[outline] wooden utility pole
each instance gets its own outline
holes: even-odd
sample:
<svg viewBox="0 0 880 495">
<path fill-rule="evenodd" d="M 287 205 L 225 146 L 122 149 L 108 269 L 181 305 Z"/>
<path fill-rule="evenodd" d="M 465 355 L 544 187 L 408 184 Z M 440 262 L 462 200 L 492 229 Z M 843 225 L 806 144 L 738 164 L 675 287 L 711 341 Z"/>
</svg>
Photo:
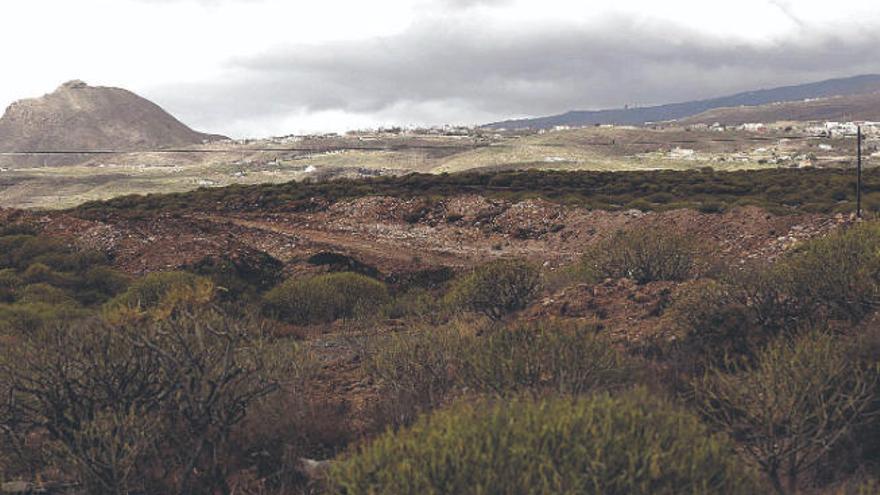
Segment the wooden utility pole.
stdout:
<svg viewBox="0 0 880 495">
<path fill-rule="evenodd" d="M 857 126 L 857 131 L 857 213 L 857 218 L 862 218 L 862 208 L 861 204 L 862 188 L 862 137 L 861 126 Z"/>
</svg>

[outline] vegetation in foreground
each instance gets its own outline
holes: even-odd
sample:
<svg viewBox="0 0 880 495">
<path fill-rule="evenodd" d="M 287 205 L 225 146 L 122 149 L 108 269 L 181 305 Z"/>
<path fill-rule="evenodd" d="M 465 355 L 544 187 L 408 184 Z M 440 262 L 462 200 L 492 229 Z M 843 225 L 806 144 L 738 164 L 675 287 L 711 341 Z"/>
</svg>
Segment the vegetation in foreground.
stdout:
<svg viewBox="0 0 880 495">
<path fill-rule="evenodd" d="M 280 278 L 276 270 L 242 271 L 223 263 L 199 263 L 188 270 L 131 277 L 112 270 L 112 260 L 53 241 L 21 225 L 4 226 L 0 239 L 0 480 L 36 480 L 71 493 L 121 494 L 308 493 L 715 493 L 846 494 L 877 493 L 880 475 L 880 331 L 876 326 L 880 289 L 880 225 L 866 221 L 800 245 L 778 259 L 720 268 L 710 252 L 672 233 L 630 229 L 610 236 L 559 277 L 523 260 L 506 259 L 475 267 L 439 284 L 402 283 L 344 271 Z M 640 343 L 615 340 L 594 322 L 535 313 L 547 285 L 584 285 L 625 277 L 637 284 L 671 283 L 679 289 L 662 315 L 673 337 Z M 357 412 L 337 400 L 339 373 L 368 390 Z M 336 346 L 354 350 L 342 370 L 320 360 L 315 351 Z M 301 458 L 333 460 L 327 467 Z M 835 178 L 834 171 L 801 171 Z"/>
</svg>

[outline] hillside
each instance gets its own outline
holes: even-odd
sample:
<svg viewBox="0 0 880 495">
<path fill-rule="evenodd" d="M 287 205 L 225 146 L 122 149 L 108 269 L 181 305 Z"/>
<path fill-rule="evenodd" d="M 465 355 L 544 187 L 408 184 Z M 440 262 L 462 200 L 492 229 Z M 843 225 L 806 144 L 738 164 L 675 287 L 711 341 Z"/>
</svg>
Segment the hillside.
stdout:
<svg viewBox="0 0 880 495">
<path fill-rule="evenodd" d="M 803 101 L 774 103 L 764 105 L 720 108 L 707 111 L 680 121 L 685 124 L 702 123 L 712 124 L 716 122 L 727 125 L 735 125 L 751 122 L 806 121 L 880 121 L 880 91 L 867 94 L 829 97 Z"/>
<path fill-rule="evenodd" d="M 847 78 L 835 79 L 812 83 L 745 92 L 723 97 L 639 108 L 614 109 L 591 111 L 573 111 L 558 115 L 528 119 L 511 120 L 488 124 L 487 128 L 497 129 L 504 128 L 510 129 L 529 128 L 535 129 L 550 128 L 561 125 L 576 126 L 599 124 L 612 124 L 639 125 L 647 123 L 682 119 L 719 108 L 763 105 L 780 102 L 794 102 L 810 99 L 842 96 L 861 95 L 880 91 L 880 75 L 862 75 Z M 778 120 L 799 120 L 794 117 L 784 117 Z M 800 108 L 794 104 L 793 109 Z"/>
<path fill-rule="evenodd" d="M 196 132 L 179 121 L 157 105 L 127 90 L 107 87 L 92 87 L 80 81 L 70 81 L 60 86 L 55 92 L 36 98 L 19 101 L 10 105 L 0 120 L 0 152 L 120 150 L 133 151 L 192 145 L 223 137 Z"/>
</svg>

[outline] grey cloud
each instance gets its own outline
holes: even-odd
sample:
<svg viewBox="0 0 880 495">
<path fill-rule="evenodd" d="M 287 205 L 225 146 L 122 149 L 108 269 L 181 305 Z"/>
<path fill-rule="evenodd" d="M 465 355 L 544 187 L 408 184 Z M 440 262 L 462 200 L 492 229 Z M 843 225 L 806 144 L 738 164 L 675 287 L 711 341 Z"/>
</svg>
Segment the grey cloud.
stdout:
<svg viewBox="0 0 880 495">
<path fill-rule="evenodd" d="M 587 29 L 532 26 L 527 29 L 506 30 L 467 21 L 450 22 L 440 18 L 421 21 L 402 34 L 363 42 L 349 42 L 307 47 L 300 46 L 230 61 L 230 79 L 200 90 L 201 102 L 165 93 L 171 106 L 192 113 L 210 103 L 213 112 L 197 116 L 209 129 L 226 119 L 262 118 L 306 111 L 338 110 L 372 115 L 399 112 L 399 120 L 412 119 L 438 123 L 423 104 L 454 109 L 442 115 L 458 114 L 460 122 L 473 122 L 473 118 L 543 115 L 574 109 L 592 109 L 635 104 L 653 104 L 715 96 L 737 91 L 880 70 L 873 52 L 880 38 L 871 32 L 855 40 L 817 32 L 770 45 L 738 44 L 672 26 L 638 23 L 620 17 L 608 19 L 602 27 Z"/>
</svg>

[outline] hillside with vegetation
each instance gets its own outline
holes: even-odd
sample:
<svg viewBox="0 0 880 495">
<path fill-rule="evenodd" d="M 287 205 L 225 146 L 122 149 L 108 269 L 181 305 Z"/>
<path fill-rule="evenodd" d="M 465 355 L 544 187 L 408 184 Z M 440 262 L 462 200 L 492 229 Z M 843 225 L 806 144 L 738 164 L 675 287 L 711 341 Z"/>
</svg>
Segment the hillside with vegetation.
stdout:
<svg viewBox="0 0 880 495">
<path fill-rule="evenodd" d="M 843 170 L 776 170 L 747 172 L 515 172 L 420 175 L 209 189 L 189 193 L 125 197 L 53 213 L 0 208 L 0 491 L 82 494 L 225 493 L 294 494 L 444 493 L 745 494 L 874 494 L 880 486 L 880 335 L 876 326 L 880 286 L 880 175 L 866 173 L 866 220 L 854 219 L 853 175 Z"/>
</svg>

